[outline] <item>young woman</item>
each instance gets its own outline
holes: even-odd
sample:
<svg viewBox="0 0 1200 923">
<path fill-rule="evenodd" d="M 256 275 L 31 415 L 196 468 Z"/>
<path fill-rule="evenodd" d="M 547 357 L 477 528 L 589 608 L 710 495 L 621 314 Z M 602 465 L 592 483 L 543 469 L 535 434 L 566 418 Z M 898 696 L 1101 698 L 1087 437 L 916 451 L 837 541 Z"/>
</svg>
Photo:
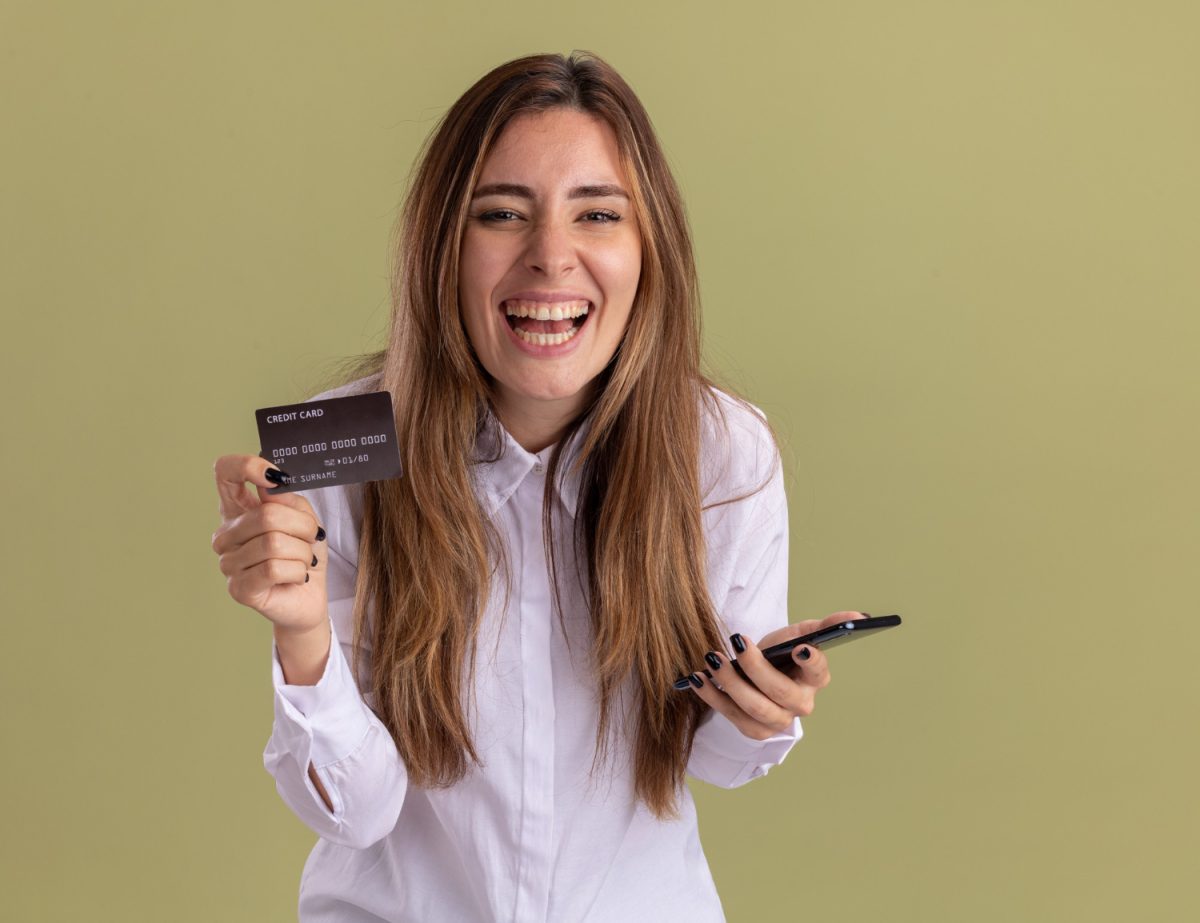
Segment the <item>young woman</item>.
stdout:
<svg viewBox="0 0 1200 923">
<path fill-rule="evenodd" d="M 829 673 L 821 651 L 804 647 L 787 673 L 768 665 L 759 649 L 858 613 L 787 625 L 787 510 L 779 452 L 770 426 L 757 407 L 718 388 L 701 372 L 699 301 L 691 241 L 679 193 L 643 106 L 617 72 L 593 54 L 529 56 L 500 66 L 473 85 L 439 123 L 424 151 L 398 226 L 392 324 L 386 348 L 357 367 L 349 382 L 311 399 L 387 389 L 393 397 L 404 475 L 394 480 L 273 495 L 265 492 L 280 476 L 258 455 L 223 455 L 214 467 L 224 520 L 212 540 L 232 597 L 273 622 L 274 727 L 263 758 L 283 800 L 320 837 L 304 869 L 299 904 L 301 921 L 719 921 L 724 916 L 701 846 L 686 775 L 732 789 L 784 760 Z M 690 674 L 686 692 L 671 686 Z"/>
</svg>

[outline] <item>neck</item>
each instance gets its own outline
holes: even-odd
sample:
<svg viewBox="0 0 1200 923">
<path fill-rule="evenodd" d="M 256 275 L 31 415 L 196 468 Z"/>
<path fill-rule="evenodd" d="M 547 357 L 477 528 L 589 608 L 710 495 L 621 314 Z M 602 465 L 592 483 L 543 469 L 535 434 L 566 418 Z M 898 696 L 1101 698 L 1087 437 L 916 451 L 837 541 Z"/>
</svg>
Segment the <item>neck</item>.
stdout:
<svg viewBox="0 0 1200 923">
<path fill-rule="evenodd" d="M 546 400 L 514 400 L 504 397 L 499 398 L 495 410 L 497 417 L 514 440 L 530 453 L 537 453 L 559 441 L 570 421 L 574 419 L 583 407 L 584 394 L 577 394 L 567 398 Z"/>
</svg>

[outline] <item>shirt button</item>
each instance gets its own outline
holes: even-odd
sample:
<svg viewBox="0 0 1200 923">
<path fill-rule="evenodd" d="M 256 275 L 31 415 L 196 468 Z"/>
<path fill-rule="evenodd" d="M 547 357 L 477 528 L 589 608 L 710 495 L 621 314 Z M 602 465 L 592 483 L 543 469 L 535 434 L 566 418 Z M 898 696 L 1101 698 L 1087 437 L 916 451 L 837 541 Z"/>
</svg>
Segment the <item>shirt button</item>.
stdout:
<svg viewBox="0 0 1200 923">
<path fill-rule="evenodd" d="M 533 468 L 534 471 L 540 474 L 544 471 L 544 467 L 543 463 L 539 460 L 534 463 Z"/>
</svg>

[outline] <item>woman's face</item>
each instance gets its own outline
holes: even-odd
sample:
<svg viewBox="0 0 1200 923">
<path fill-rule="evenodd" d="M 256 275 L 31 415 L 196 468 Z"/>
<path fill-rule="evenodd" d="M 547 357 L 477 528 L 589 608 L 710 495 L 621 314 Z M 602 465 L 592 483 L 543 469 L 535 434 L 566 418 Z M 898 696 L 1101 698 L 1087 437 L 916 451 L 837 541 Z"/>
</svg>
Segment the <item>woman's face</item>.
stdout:
<svg viewBox="0 0 1200 923">
<path fill-rule="evenodd" d="M 616 136 L 605 121 L 574 109 L 563 108 L 518 116 L 508 124 L 485 161 L 469 207 L 469 217 L 461 249 L 459 289 L 464 325 L 480 362 L 495 381 L 501 420 L 508 426 L 511 420 L 569 421 L 588 399 L 588 386 L 610 361 L 624 334 L 641 273 L 641 237 L 628 193 L 630 188 L 619 161 Z M 551 320 L 537 320 L 537 313 L 550 313 Z"/>
</svg>

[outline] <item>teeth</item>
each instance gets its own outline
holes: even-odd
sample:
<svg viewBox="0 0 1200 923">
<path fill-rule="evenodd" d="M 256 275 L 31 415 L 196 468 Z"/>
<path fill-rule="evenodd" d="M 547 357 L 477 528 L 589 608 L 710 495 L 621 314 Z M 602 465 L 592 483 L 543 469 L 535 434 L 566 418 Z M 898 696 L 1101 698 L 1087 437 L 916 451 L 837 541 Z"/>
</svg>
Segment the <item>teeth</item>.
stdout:
<svg viewBox="0 0 1200 923">
<path fill-rule="evenodd" d="M 577 317 L 588 313 L 588 301 L 583 301 L 552 303 L 541 303 L 524 300 L 509 300 L 504 303 L 506 314 L 511 316 L 528 317 L 541 320 L 559 320 Z"/>
<path fill-rule="evenodd" d="M 531 344 L 544 346 L 561 344 L 572 338 L 577 333 L 579 328 L 571 328 L 570 330 L 555 334 L 529 333 L 518 328 L 514 331 L 520 338 Z"/>
</svg>

